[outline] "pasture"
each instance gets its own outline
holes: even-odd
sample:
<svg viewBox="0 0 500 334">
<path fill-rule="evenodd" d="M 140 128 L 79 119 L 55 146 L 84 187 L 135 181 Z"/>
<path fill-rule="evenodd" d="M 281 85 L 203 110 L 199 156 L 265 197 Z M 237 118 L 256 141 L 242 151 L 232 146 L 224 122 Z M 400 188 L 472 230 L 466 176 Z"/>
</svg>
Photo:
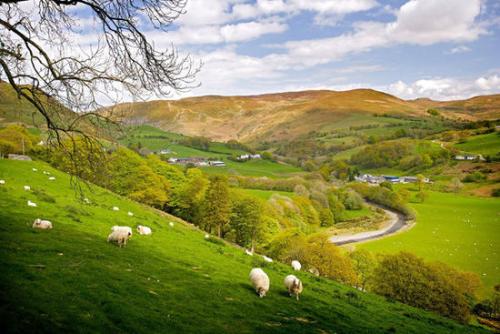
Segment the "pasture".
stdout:
<svg viewBox="0 0 500 334">
<path fill-rule="evenodd" d="M 486 333 L 482 328 L 461 325 L 445 318 L 341 285 L 331 280 L 315 277 L 304 272 L 297 273 L 304 282 L 304 292 L 299 302 L 290 298 L 282 286 L 283 277 L 291 272 L 291 266 L 277 263 L 267 264 L 257 256 L 249 257 L 240 249 L 213 238 L 205 240 L 203 232 L 173 217 L 138 204 L 95 186 L 83 187 L 90 204 L 81 201 L 70 184 L 70 176 L 51 168 L 46 163 L 0 160 L 0 178 L 7 182 L 0 186 L 0 262 L 2 270 L 0 281 L 1 319 L 10 319 L 1 329 L 10 333 L 42 332 L 47 333 L 65 333 L 84 328 L 86 332 L 141 333 L 175 332 L 190 333 L 288 333 L 292 332 L 381 333 L 393 332 L 410 333 Z M 133 235 L 126 248 L 119 248 L 105 241 L 112 225 L 134 226 L 138 224 L 150 226 L 154 233 L 150 236 Z M 262 266 L 271 278 L 271 290 L 265 298 L 259 299 L 247 280 L 251 267 Z M 32 230 L 31 223 L 38 217 L 51 220 L 55 227 L 51 230 Z M 52 182 L 41 171 L 49 171 L 56 179 Z M 28 199 L 39 204 L 36 208 L 26 206 Z M 31 191 L 24 191 L 23 185 L 31 185 Z M 118 206 L 120 211 L 111 211 L 112 206 Z M 127 211 L 134 212 L 134 217 L 127 216 Z M 174 228 L 168 225 L 175 220 Z"/>
<path fill-rule="evenodd" d="M 492 133 L 468 137 L 464 143 L 458 143 L 453 146 L 462 151 L 469 153 L 476 153 L 486 155 L 494 156 L 500 153 L 500 132 L 494 132 Z"/>
</svg>

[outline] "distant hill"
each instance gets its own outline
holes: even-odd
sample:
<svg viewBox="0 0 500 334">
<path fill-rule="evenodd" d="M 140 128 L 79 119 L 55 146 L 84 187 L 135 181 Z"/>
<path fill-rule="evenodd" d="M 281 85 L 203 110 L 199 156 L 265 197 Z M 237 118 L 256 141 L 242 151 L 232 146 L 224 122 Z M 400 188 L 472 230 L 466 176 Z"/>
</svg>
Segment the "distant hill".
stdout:
<svg viewBox="0 0 500 334">
<path fill-rule="evenodd" d="M 382 124 L 374 117 L 387 115 L 404 118 L 430 118 L 427 109 L 437 109 L 443 117 L 453 119 L 476 120 L 500 118 L 500 95 L 482 96 L 460 101 L 439 102 L 427 99 L 403 100 L 389 94 L 369 89 L 356 89 L 347 91 L 333 91 L 321 90 L 270 94 L 251 96 L 208 96 L 188 98 L 177 100 L 162 100 L 121 104 L 113 107 L 113 113 L 128 123 L 137 124 L 148 124 L 168 131 L 190 135 L 199 135 L 222 141 L 236 139 L 245 142 L 256 142 L 266 140 L 290 140 L 314 131 L 327 131 L 336 128 L 374 124 Z"/>
</svg>

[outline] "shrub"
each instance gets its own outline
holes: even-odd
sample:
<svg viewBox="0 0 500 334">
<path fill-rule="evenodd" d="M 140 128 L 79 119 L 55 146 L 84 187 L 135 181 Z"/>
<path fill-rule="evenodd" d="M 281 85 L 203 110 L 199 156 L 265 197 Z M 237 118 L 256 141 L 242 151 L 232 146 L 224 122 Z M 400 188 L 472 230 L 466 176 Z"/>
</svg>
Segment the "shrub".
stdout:
<svg viewBox="0 0 500 334">
<path fill-rule="evenodd" d="M 486 176 L 482 173 L 478 171 L 476 171 L 472 173 L 465 176 L 463 180 L 463 182 L 471 183 L 473 182 L 478 183 L 484 181 L 486 178 Z"/>
<path fill-rule="evenodd" d="M 500 197 L 500 188 L 495 188 L 497 189 L 493 189 L 492 192 L 492 196 L 495 197 Z"/>
</svg>

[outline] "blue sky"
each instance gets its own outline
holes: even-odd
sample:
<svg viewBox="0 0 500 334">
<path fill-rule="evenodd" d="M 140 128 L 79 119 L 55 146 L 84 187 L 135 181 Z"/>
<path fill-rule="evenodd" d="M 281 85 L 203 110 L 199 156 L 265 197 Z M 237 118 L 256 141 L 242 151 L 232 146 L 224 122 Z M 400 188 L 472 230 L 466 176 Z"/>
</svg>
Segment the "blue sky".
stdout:
<svg viewBox="0 0 500 334">
<path fill-rule="evenodd" d="M 204 63 L 198 79 L 202 86 L 184 95 L 243 95 L 309 89 L 327 89 L 342 90 L 360 87 L 372 88 L 388 92 L 404 98 L 429 97 L 440 100 L 463 98 L 484 94 L 500 93 L 500 2 L 495 0 L 421 0 L 399 1 L 365 0 L 189 0 L 185 14 L 176 21 L 170 32 L 165 34 L 152 31 L 148 34 L 158 47 L 167 47 L 171 41 L 183 52 L 189 52 L 194 58 Z"/>
</svg>

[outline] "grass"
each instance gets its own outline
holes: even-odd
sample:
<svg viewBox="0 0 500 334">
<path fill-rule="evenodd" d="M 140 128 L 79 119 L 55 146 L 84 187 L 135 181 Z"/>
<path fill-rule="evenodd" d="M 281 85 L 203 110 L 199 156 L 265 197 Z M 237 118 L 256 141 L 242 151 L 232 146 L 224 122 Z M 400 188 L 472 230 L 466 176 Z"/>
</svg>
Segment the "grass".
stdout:
<svg viewBox="0 0 500 334">
<path fill-rule="evenodd" d="M 463 270 L 475 272 L 479 274 L 484 284 L 483 293 L 490 292 L 492 287 L 500 282 L 500 251 L 498 240 L 500 233 L 500 199 L 471 197 L 447 193 L 431 192 L 429 197 L 424 203 L 410 204 L 417 212 L 416 225 L 408 231 L 386 238 L 361 244 L 358 247 L 381 253 L 392 253 L 400 251 L 409 251 L 429 260 L 444 262 Z"/>
<path fill-rule="evenodd" d="M 253 176 L 282 177 L 286 177 L 292 174 L 302 172 L 302 170 L 294 166 L 261 159 L 250 160 L 245 162 L 237 162 L 225 159 L 222 160 L 226 163 L 226 167 L 204 167 L 200 169 L 209 174 L 228 174 L 249 176 Z"/>
<path fill-rule="evenodd" d="M 470 153 L 476 153 L 486 155 L 494 156 L 500 152 L 500 132 L 495 132 L 493 133 L 479 135 L 467 138 L 467 140 L 465 143 L 455 144 L 454 147 L 462 151 Z"/>
<path fill-rule="evenodd" d="M 293 192 L 279 191 L 262 190 L 256 189 L 242 189 L 240 188 L 241 191 L 249 195 L 250 195 L 266 200 L 270 199 L 272 195 L 277 194 L 288 197 L 292 198 L 296 195 Z"/>
<path fill-rule="evenodd" d="M 0 187 L 0 300 L 0 317 L 5 320 L 1 330 L 6 333 L 61 333 L 76 332 L 139 333 L 393 333 L 487 333 L 481 328 L 461 325 L 448 319 L 367 293 L 362 293 L 327 279 L 317 278 L 304 272 L 295 273 L 304 281 L 304 293 L 298 302 L 287 295 L 282 285 L 283 277 L 291 271 L 288 265 L 263 263 L 257 256 L 249 257 L 240 249 L 217 242 L 206 242 L 201 231 L 178 221 L 172 229 L 167 223 L 176 219 L 93 186 L 86 193 L 92 204 L 85 204 L 77 199 L 66 174 L 55 170 L 43 163 L 0 160 L 0 178 L 7 182 Z M 152 236 L 134 235 L 125 249 L 106 243 L 110 227 L 117 224 L 133 226 L 144 224 L 153 228 Z M 271 290 L 264 299 L 258 298 L 248 282 L 248 272 L 254 266 L 263 266 L 271 280 Z M 31 229 L 32 221 L 38 217 L 52 220 L 54 229 L 46 231 Z M 57 179 L 49 182 L 42 170 L 50 171 Z M 26 200 L 37 202 L 38 208 L 27 207 Z M 23 191 L 23 185 L 31 185 L 33 192 Z M 111 211 L 111 206 L 119 206 L 120 212 Z M 126 211 L 134 212 L 134 217 L 128 217 Z M 44 192 L 41 198 L 34 191 Z M 32 167 L 38 168 L 39 172 L 33 172 Z"/>
</svg>

